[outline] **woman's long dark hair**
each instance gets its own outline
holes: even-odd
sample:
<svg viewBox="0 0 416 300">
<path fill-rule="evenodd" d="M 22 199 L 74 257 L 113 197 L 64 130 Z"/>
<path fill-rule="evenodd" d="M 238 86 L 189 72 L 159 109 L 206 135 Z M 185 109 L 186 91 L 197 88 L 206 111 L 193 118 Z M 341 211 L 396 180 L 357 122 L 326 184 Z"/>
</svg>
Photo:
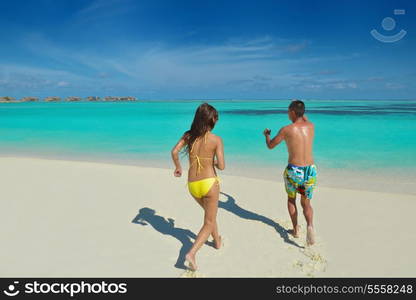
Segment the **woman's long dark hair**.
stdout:
<svg viewBox="0 0 416 300">
<path fill-rule="evenodd" d="M 218 113 L 216 109 L 212 106 L 207 103 L 202 103 L 197 109 L 190 129 L 184 133 L 184 138 L 186 146 L 185 150 L 188 154 L 192 146 L 196 139 L 205 135 L 208 131 L 213 129 L 218 118 Z"/>
</svg>

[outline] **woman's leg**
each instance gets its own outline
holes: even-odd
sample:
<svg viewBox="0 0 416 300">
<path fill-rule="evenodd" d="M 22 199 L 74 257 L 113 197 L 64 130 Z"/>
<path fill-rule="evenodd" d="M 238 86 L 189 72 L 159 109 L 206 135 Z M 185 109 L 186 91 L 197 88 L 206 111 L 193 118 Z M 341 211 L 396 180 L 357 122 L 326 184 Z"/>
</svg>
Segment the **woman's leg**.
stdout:
<svg viewBox="0 0 416 300">
<path fill-rule="evenodd" d="M 219 236 L 218 232 L 218 228 L 217 223 L 215 220 L 215 224 L 213 232 L 211 234 L 212 238 L 213 236 L 214 244 L 216 249 L 220 249 L 221 245 L 221 236 Z M 197 198 L 193 196 L 193 197 L 196 201 L 201 207 L 203 210 L 204 208 L 203 199 L 199 198 Z M 218 185 L 218 183 L 215 183 L 215 185 Z"/>
<path fill-rule="evenodd" d="M 219 238 L 218 233 L 216 229 L 216 217 L 218 208 L 219 190 L 219 185 L 215 183 L 214 184 L 207 195 L 202 198 L 202 201 L 205 213 L 204 218 L 204 223 L 192 247 L 188 253 L 185 258 L 190 264 L 191 269 L 196 270 L 197 268 L 195 258 L 195 254 L 206 241 L 211 234 L 213 235 L 214 239 L 218 240 Z"/>
</svg>

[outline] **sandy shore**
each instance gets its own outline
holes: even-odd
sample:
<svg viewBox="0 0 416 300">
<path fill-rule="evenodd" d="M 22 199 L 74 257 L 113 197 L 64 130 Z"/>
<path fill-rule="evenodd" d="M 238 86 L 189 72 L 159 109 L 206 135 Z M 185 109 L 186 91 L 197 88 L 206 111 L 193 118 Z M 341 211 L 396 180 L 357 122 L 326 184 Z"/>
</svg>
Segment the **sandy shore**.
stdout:
<svg viewBox="0 0 416 300">
<path fill-rule="evenodd" d="M 286 233 L 290 227 L 283 182 L 272 181 L 233 176 L 222 176 L 222 190 L 218 221 L 221 234 L 225 237 L 223 249 L 217 250 L 208 245 L 203 247 L 197 257 L 200 270 L 194 274 L 183 270 L 183 256 L 191 244 L 202 223 L 202 210 L 187 193 L 185 177 L 179 179 L 172 176 L 172 170 L 96 163 L 24 158 L 1 157 L 0 217 L 2 221 L 0 231 L 3 241 L 0 251 L 0 277 L 176 277 L 190 276 L 213 277 L 297 277 L 311 276 L 322 277 L 391 277 L 416 276 L 414 213 L 416 209 L 416 196 L 318 187 L 313 200 L 318 245 L 305 249 L 305 223 L 300 209 L 302 236 L 296 240 Z"/>
</svg>

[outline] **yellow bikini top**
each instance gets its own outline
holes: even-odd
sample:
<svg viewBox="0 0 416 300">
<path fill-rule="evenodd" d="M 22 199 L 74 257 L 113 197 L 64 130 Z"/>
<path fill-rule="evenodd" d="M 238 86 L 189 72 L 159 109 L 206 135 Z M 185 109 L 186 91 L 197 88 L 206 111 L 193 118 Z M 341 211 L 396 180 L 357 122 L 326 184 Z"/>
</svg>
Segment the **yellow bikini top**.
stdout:
<svg viewBox="0 0 416 300">
<path fill-rule="evenodd" d="M 214 158 L 212 157 L 201 157 L 196 154 L 192 154 L 194 145 L 195 145 L 196 141 L 200 139 L 200 137 L 199 137 L 193 142 L 192 146 L 190 150 L 190 157 L 195 157 L 196 159 L 191 163 L 190 168 L 196 161 L 197 165 L 197 176 L 203 168 L 202 163 L 201 165 L 201 160 L 205 159 L 209 159 L 211 160 Z M 204 142 L 206 145 L 206 136 L 208 132 L 206 133 L 205 133 L 203 137 L 204 138 Z"/>
</svg>

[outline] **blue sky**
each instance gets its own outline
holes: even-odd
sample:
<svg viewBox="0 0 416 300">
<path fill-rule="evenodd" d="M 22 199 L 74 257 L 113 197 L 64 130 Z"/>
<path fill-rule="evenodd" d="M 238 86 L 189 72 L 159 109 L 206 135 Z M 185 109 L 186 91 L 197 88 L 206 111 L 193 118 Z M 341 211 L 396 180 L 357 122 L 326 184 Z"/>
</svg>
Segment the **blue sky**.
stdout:
<svg viewBox="0 0 416 300">
<path fill-rule="evenodd" d="M 416 87 L 416 1 L 295 1 L 199 1 L 67 0 L 17 0 L 0 2 L 0 33 L 2 40 L 0 51 L 0 96 L 104 96 L 108 95 L 119 96 L 131 95 L 143 99 L 344 99 L 415 99 Z M 396 34 L 403 29 L 408 33 L 399 41 L 392 43 L 379 42 L 369 33 L 373 29 L 386 36 Z M 386 16 L 395 20 L 395 29 L 385 30 L 381 23 Z M 405 14 L 395 15 L 393 9 L 405 9 Z"/>
</svg>

